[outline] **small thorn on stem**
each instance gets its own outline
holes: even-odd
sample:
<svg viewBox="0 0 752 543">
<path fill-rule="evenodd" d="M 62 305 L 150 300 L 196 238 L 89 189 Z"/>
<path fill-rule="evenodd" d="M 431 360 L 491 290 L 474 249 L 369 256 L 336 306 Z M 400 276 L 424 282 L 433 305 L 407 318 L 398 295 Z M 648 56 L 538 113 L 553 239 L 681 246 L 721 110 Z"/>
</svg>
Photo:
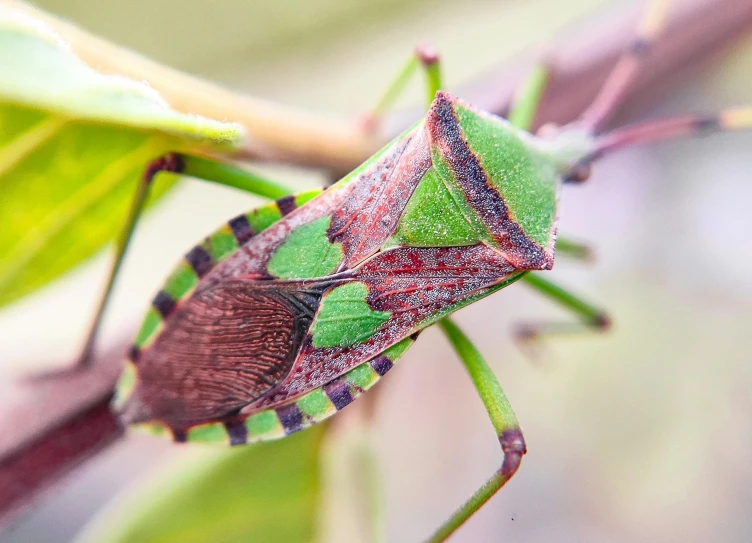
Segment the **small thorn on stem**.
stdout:
<svg viewBox="0 0 752 543">
<path fill-rule="evenodd" d="M 639 57 L 645 56 L 650 48 L 650 42 L 645 39 L 639 38 L 632 42 L 632 43 L 628 50 L 629 54 Z"/>
</svg>

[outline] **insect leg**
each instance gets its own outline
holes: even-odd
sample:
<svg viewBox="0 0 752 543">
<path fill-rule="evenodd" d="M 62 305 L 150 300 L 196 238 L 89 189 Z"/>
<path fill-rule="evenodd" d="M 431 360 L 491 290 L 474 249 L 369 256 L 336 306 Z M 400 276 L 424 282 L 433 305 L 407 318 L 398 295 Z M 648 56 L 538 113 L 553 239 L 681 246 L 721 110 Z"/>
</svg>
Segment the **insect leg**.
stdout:
<svg viewBox="0 0 752 543">
<path fill-rule="evenodd" d="M 594 258 L 593 250 L 589 245 L 567 238 L 559 236 L 556 242 L 556 251 L 557 255 L 564 255 L 576 260 L 586 262 L 591 262 Z"/>
<path fill-rule="evenodd" d="M 367 114 L 365 123 L 368 128 L 373 128 L 390 107 L 392 107 L 400 96 L 415 73 L 421 68 L 425 74 L 426 104 L 430 105 L 437 91 L 443 87 L 441 75 L 439 55 L 432 47 L 424 44 L 418 46 L 407 62 L 372 110 Z"/>
<path fill-rule="evenodd" d="M 572 313 L 578 318 L 579 322 L 561 323 L 530 323 L 521 325 L 514 335 L 520 344 L 529 345 L 545 336 L 577 333 L 590 329 L 601 331 L 606 330 L 610 325 L 610 317 L 602 310 L 583 300 L 562 287 L 543 278 L 538 273 L 528 273 L 522 279 L 527 285 L 555 302 Z"/>
<path fill-rule="evenodd" d="M 632 145 L 705 133 L 738 130 L 748 130 L 752 128 L 752 107 L 731 109 L 708 115 L 687 115 L 654 120 L 623 127 L 603 134 L 596 139 L 596 148 L 593 155 L 589 160 L 594 160 L 612 152 Z"/>
<path fill-rule="evenodd" d="M 502 466 L 429 538 L 430 542 L 443 542 L 452 534 L 473 514 L 501 489 L 517 470 L 526 451 L 525 441 L 515 414 L 496 377 L 479 352 L 461 330 L 449 319 L 445 317 L 439 324 L 463 363 L 487 411 L 498 437 L 503 453 Z"/>
<path fill-rule="evenodd" d="M 199 157 L 172 153 L 152 161 L 146 168 L 139 181 L 122 230 L 115 244 L 115 256 L 112 262 L 105 288 L 102 293 L 80 356 L 77 363 L 78 368 L 88 368 L 93 361 L 94 346 L 102 318 L 137 222 L 148 196 L 150 187 L 156 176 L 161 172 L 180 174 L 240 189 L 264 197 L 279 198 L 289 194 L 288 189 L 235 166 L 221 163 Z"/>
<path fill-rule="evenodd" d="M 255 195 L 272 199 L 282 198 L 293 192 L 288 188 L 260 176 L 252 172 L 231 164 L 191 155 L 182 155 L 184 167 L 180 174 L 187 176 L 242 190 Z"/>
<path fill-rule="evenodd" d="M 664 26 L 669 5 L 669 0 L 649 0 L 646 10 L 639 25 L 636 37 L 629 48 L 623 52 L 595 99 L 579 119 L 584 127 L 592 133 L 598 133 L 620 106 L 653 42 Z"/>
<path fill-rule="evenodd" d="M 549 81 L 551 71 L 550 66 L 545 63 L 536 64 L 518 87 L 513 98 L 508 115 L 509 122 L 518 127 L 525 130 L 530 130 L 533 124 L 542 98 Z"/>
</svg>

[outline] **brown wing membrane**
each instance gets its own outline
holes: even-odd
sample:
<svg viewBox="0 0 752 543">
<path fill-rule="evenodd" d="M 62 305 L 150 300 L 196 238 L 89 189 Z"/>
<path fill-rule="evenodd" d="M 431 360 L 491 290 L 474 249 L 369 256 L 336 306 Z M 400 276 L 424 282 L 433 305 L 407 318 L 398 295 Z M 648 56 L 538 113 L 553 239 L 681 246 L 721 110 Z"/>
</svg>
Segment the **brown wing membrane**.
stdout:
<svg viewBox="0 0 752 543">
<path fill-rule="evenodd" d="M 168 320 L 165 328 L 152 345 L 139 359 L 137 387 L 124 408 L 123 417 L 130 422 L 162 420 L 174 428 L 181 428 L 196 422 L 231 415 L 269 391 L 289 373 L 320 299 L 320 292 L 293 286 L 238 281 L 213 286 L 193 295 Z"/>
</svg>

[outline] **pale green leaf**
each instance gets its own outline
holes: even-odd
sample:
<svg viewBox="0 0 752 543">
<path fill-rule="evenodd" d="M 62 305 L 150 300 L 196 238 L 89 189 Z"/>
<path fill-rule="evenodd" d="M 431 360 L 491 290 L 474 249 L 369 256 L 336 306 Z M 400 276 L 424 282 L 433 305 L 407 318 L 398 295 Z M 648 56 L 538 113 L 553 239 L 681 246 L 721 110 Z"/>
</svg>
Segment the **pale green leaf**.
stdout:
<svg viewBox="0 0 752 543">
<path fill-rule="evenodd" d="M 262 443 L 233 449 L 220 449 L 208 446 L 186 462 L 176 464 L 100 515 L 78 540 L 82 543 L 185 543 L 305 542 L 314 540 L 319 519 L 320 488 L 319 471 L 321 445 L 324 425 L 319 425 L 282 440 Z"/>
<path fill-rule="evenodd" d="M 240 127 L 174 111 L 147 84 L 116 76 L 98 74 L 77 58 L 63 41 L 41 23 L 9 8 L 0 6 L 0 225 L 0 305 L 13 301 L 53 279 L 90 256 L 116 234 L 123 221 L 135 183 L 150 161 L 169 151 L 220 152 L 238 145 L 241 135 Z M 164 191 L 175 178 L 155 184 L 155 197 Z"/>
</svg>

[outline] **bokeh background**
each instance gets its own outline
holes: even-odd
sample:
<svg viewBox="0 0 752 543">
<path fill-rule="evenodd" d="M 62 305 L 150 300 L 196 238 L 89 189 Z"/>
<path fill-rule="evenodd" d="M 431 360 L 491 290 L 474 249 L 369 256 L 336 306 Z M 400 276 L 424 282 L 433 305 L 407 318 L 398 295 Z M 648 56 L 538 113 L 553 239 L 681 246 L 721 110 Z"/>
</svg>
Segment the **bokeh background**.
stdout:
<svg viewBox="0 0 752 543">
<path fill-rule="evenodd" d="M 610 310 L 615 325 L 608 334 L 549 340 L 544 357 L 533 363 L 514 345 L 509 332 L 516 323 L 568 317 L 518 284 L 459 313 L 457 318 L 493 366 L 522 423 L 530 450 L 514 480 L 456 535 L 455 541 L 564 542 L 752 541 L 752 356 L 748 347 L 752 330 L 752 135 L 736 133 L 623 151 L 597 165 L 590 183 L 563 191 L 560 231 L 593 244 L 598 261 L 588 266 L 560 259 L 550 276 Z M 371 106 L 417 42 L 428 40 L 441 50 L 449 89 L 506 57 L 549 38 L 577 32 L 583 23 L 603 16 L 624 3 L 590 0 L 483 1 L 315 0 L 308 1 L 38 0 L 35 4 L 157 60 L 260 97 L 351 118 Z M 498 467 L 501 453 L 481 403 L 441 334 L 431 329 L 384 381 L 373 431 L 384 485 L 388 541 L 417 541 L 429 534 Z M 259 200 L 228 190 L 187 180 L 174 190 L 140 225 L 107 318 L 104 342 L 113 341 L 139 320 L 143 308 L 183 250 L 224 220 L 257 204 Z M 70 541 L 96 512 L 134 484 L 195 453 L 156 439 L 133 436 L 104 452 L 1 538 L 8 542 Z M 1 346 L 8 373 L 74 355 L 107 263 L 105 254 L 0 314 Z M 688 74 L 682 86 L 650 106 L 626 112 L 634 118 L 752 103 L 752 41 L 746 40 Z M 322 541 L 361 541 L 351 481 L 341 471 L 336 442 L 348 427 L 345 421 L 330 447 L 325 473 L 328 485 Z M 263 171 L 301 189 L 322 183 L 323 175 L 267 166 Z M 401 105 L 419 104 L 422 94 L 417 84 Z"/>
</svg>

